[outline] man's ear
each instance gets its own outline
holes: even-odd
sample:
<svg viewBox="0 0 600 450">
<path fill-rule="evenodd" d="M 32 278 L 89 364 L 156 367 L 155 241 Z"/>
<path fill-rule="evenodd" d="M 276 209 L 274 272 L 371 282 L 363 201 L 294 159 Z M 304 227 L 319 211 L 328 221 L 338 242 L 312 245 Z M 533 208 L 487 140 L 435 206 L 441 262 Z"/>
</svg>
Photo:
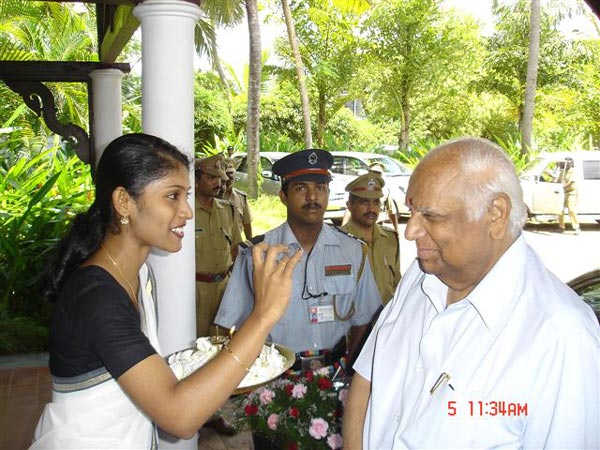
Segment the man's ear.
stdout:
<svg viewBox="0 0 600 450">
<path fill-rule="evenodd" d="M 128 217 L 130 214 L 130 210 L 132 199 L 131 197 L 125 188 L 120 186 L 114 190 L 112 194 L 112 198 L 113 206 L 119 217 Z"/>
<path fill-rule="evenodd" d="M 286 193 L 282 190 L 280 190 L 279 193 L 279 197 L 282 203 L 287 206 L 287 197 Z"/>
<path fill-rule="evenodd" d="M 489 209 L 490 229 L 490 236 L 494 239 L 501 239 L 505 237 L 507 233 L 510 214 L 512 206 L 510 198 L 505 193 L 499 193 L 492 201 Z"/>
</svg>

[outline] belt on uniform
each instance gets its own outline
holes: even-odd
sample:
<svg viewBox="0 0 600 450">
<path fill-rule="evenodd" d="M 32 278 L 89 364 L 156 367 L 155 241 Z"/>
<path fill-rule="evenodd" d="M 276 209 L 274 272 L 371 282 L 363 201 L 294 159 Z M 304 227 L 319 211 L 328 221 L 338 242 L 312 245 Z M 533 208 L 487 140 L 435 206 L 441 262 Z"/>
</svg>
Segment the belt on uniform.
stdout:
<svg viewBox="0 0 600 450">
<path fill-rule="evenodd" d="M 315 351 L 310 350 L 296 353 L 296 361 L 290 370 L 295 371 L 300 371 L 304 372 L 310 370 L 317 370 L 321 368 L 330 366 L 337 362 L 346 355 L 346 338 L 342 337 L 334 347 L 333 349 L 329 350 L 327 349 Z"/>
<path fill-rule="evenodd" d="M 210 283 L 223 281 L 231 271 L 232 267 L 231 265 L 227 270 L 221 273 L 215 274 L 204 273 L 196 272 L 195 279 L 200 282 L 205 282 Z"/>
</svg>

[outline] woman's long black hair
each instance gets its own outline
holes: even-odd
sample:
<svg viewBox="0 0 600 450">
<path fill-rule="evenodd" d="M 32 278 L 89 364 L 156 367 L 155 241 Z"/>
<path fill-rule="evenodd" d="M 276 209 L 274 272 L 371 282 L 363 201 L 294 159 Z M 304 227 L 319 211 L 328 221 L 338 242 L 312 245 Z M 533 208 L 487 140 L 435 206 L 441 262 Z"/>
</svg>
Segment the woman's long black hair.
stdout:
<svg viewBox="0 0 600 450">
<path fill-rule="evenodd" d="M 140 196 L 147 185 L 162 178 L 182 165 L 189 168 L 190 159 L 173 145 L 158 137 L 140 133 L 134 133 L 121 136 L 112 141 L 103 152 L 97 167 L 95 183 L 95 200 L 87 211 L 76 216 L 69 231 L 58 244 L 54 257 L 42 280 L 42 293 L 49 301 L 54 301 L 68 276 L 98 249 L 109 228 L 117 233 L 119 228 L 117 215 L 112 203 L 112 195 L 115 189 L 120 186 L 124 188 L 132 198 L 136 199 Z"/>
</svg>

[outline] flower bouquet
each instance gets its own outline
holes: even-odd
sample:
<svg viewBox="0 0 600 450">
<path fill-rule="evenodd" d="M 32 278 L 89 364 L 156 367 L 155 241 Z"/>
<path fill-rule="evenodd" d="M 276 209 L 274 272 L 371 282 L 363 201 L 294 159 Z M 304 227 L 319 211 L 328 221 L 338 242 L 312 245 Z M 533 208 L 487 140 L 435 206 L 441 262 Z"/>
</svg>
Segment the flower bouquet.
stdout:
<svg viewBox="0 0 600 450">
<path fill-rule="evenodd" d="M 326 368 L 315 371 L 309 371 L 299 377 L 282 378 L 237 399 L 238 405 L 236 416 L 236 425 L 240 428 L 248 427 L 256 434 L 265 438 L 284 450 L 309 449 L 338 449 L 342 448 L 341 423 L 343 406 L 348 394 L 348 388 L 334 385 Z"/>
</svg>

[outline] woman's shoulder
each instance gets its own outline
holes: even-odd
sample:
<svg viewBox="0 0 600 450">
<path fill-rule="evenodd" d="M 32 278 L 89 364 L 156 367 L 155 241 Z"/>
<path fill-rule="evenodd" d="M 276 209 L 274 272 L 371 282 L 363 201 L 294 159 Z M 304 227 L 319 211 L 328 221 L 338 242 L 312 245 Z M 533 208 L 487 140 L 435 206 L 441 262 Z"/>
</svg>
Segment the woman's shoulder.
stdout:
<svg viewBox="0 0 600 450">
<path fill-rule="evenodd" d="M 121 287 L 111 275 L 106 270 L 99 266 L 90 265 L 77 268 L 67 279 L 60 292 L 57 303 L 67 308 L 85 309 L 94 308 L 100 304 L 105 308 L 110 308 L 111 304 L 115 305 L 121 303 L 127 304 L 127 296 Z"/>
</svg>

